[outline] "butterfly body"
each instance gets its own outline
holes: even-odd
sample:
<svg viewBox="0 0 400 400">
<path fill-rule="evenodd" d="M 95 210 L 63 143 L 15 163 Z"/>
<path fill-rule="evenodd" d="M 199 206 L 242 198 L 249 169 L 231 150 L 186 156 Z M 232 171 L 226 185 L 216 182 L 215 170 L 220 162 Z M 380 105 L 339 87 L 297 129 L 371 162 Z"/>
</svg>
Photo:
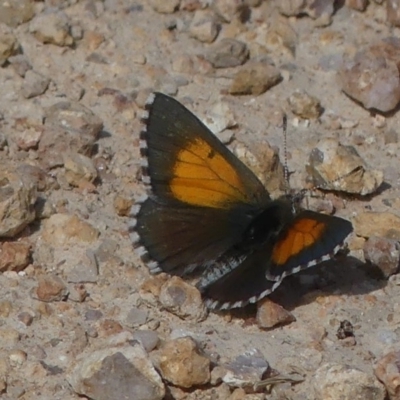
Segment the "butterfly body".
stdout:
<svg viewBox="0 0 400 400">
<path fill-rule="evenodd" d="M 209 307 L 223 309 L 242 306 L 250 302 L 254 302 L 272 292 L 281 282 L 284 277 L 329 258 L 340 246 L 352 229 L 350 222 L 343 219 L 301 209 L 293 210 L 292 202 L 286 197 L 272 201 L 268 192 L 252 171 L 248 168 L 223 145 L 202 122 L 176 100 L 160 93 L 155 93 L 148 105 L 148 114 L 144 117 L 145 127 L 141 134 L 141 149 L 144 184 L 148 185 L 149 195 L 145 200 L 135 205 L 132 210 L 130 229 L 132 240 L 152 273 L 163 272 L 183 276 L 197 270 L 202 272 L 197 285 Z"/>
</svg>

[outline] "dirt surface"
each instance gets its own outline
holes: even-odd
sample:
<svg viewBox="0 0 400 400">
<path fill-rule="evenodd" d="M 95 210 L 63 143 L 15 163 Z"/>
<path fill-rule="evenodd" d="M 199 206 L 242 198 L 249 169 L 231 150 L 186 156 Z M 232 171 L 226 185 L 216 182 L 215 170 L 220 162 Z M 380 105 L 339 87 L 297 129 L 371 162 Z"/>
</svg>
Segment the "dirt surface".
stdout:
<svg viewBox="0 0 400 400">
<path fill-rule="evenodd" d="M 340 206 L 335 214 L 351 220 L 366 210 L 392 213 L 400 217 L 400 181 L 398 132 L 399 116 L 395 111 L 384 115 L 364 108 L 344 94 L 338 82 L 338 70 L 344 54 L 351 55 L 377 41 L 400 33 L 387 22 L 385 4 L 372 3 L 362 12 L 343 5 L 332 15 L 330 24 L 323 26 L 306 14 L 289 17 L 278 14 L 275 1 L 266 1 L 257 7 L 250 7 L 248 19 L 241 24 L 234 12 L 231 21 L 224 21 L 215 10 L 212 15 L 219 27 L 218 36 L 210 44 L 194 38 L 190 26 L 195 11 L 185 9 L 169 13 L 156 12 L 149 1 L 108 0 L 103 1 L 49 1 L 32 3 L 34 18 L 7 28 L 19 45 L 13 57 L 0 68 L 0 157 L 4 170 L 13 173 L 24 164 L 40 168 L 17 176 L 32 180 L 38 189 L 34 221 L 24 228 L 2 238 L 3 243 L 28 243 L 30 259 L 22 268 L 14 265 L 16 255 L 0 277 L 0 381 L 1 399 L 86 399 L 72 387 L 70 378 L 81 354 L 90 354 L 93 349 L 108 346 L 117 333 L 154 330 L 162 342 L 186 332 L 222 364 L 254 348 L 259 349 L 272 368 L 286 374 L 301 370 L 306 380 L 296 385 L 284 384 L 285 397 L 275 392 L 265 398 L 315 399 L 315 371 L 326 362 L 351 365 L 374 378 L 373 367 L 376 361 L 398 345 L 400 293 L 395 279 L 380 279 L 373 268 L 366 268 L 363 251 L 364 239 L 353 234 L 349 239 L 351 251 L 348 256 L 286 279 L 271 298 L 293 314 L 297 321 L 268 331 L 260 329 L 254 321 L 256 306 L 229 313 L 211 313 L 201 322 L 178 317 L 141 297 L 140 287 L 149 277 L 148 271 L 133 250 L 127 230 L 129 207 L 135 197 L 145 193 L 140 181 L 139 154 L 140 117 L 147 96 L 153 89 L 174 96 L 204 121 L 217 104 L 225 104 L 235 123 L 226 123 L 230 145 L 243 144 L 256 153 L 258 143 L 268 142 L 283 152 L 282 113 L 288 114 L 288 162 L 293 190 L 303 189 L 307 176 L 305 166 L 311 151 L 321 138 L 332 137 L 344 144 L 354 146 L 369 167 L 383 172 L 384 182 L 379 191 L 366 197 L 336 195 L 328 198 Z M 234 75 L 242 67 L 214 68 L 205 56 L 222 38 L 234 38 L 248 45 L 251 60 L 266 60 L 280 71 L 281 81 L 262 94 L 233 95 L 228 92 Z M 319 118 L 306 120 L 292 113 L 287 99 L 299 89 L 318 99 L 323 111 Z M 65 22 L 69 34 L 55 44 L 60 25 L 48 40 L 36 33 L 52 21 L 37 22 L 37 18 L 55 15 Z M 173 398 L 224 399 L 224 393 L 206 386 L 169 395 Z M 77 112 L 70 118 L 60 114 L 60 101 L 85 105 L 83 121 L 94 131 L 103 123 L 99 133 L 89 133 Z M 341 341 L 336 334 L 342 320 L 349 320 L 354 328 L 355 342 Z M 270 28 L 283 33 L 276 42 L 267 36 Z M 70 123 L 73 127 L 65 137 L 56 132 Z M 91 151 L 84 150 L 84 134 L 90 136 Z M 199 9 L 202 1 L 184 3 Z M 84 160 L 74 158 L 73 154 L 87 154 Z M 284 28 L 276 30 L 277 20 Z M 65 220 L 61 215 L 78 219 Z M 76 165 L 80 173 L 73 174 Z"/>
</svg>

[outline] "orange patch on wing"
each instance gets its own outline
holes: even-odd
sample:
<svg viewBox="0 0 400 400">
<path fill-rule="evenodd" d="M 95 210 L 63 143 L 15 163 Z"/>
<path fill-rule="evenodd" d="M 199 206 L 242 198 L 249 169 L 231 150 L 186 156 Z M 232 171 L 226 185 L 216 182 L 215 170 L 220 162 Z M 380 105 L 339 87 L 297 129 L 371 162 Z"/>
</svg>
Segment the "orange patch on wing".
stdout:
<svg viewBox="0 0 400 400">
<path fill-rule="evenodd" d="M 173 177 L 170 182 L 170 189 L 176 199 L 191 205 L 202 206 L 216 208 L 227 208 L 231 202 L 246 202 L 246 197 L 243 186 L 238 174 L 233 166 L 220 154 L 215 152 L 207 143 L 202 140 L 197 139 L 189 144 L 178 153 L 173 171 Z"/>
<path fill-rule="evenodd" d="M 326 225 L 313 219 L 300 219 L 292 226 L 288 230 L 285 237 L 277 243 L 275 244 L 272 255 L 273 262 L 278 265 L 282 265 L 286 263 L 289 258 L 299 253 L 306 248 L 314 244 L 322 235 Z"/>
</svg>

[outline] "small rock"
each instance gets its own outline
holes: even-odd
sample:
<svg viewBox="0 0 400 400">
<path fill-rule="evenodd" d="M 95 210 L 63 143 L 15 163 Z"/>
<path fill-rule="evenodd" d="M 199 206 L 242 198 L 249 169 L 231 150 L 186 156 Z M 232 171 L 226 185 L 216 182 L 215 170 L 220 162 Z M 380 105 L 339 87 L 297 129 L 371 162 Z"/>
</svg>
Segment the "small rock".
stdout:
<svg viewBox="0 0 400 400">
<path fill-rule="evenodd" d="M 222 379 L 227 384 L 231 387 L 253 387 L 256 382 L 261 381 L 263 376 L 269 369 L 269 364 L 259 350 L 253 349 L 239 356 L 232 362 L 223 366 L 226 371 Z"/>
<path fill-rule="evenodd" d="M 245 43 L 232 39 L 227 38 L 221 40 L 210 49 L 205 55 L 206 60 L 210 62 L 215 68 L 222 68 L 235 67 L 244 64 L 248 58 L 249 54 L 249 51 Z"/>
<path fill-rule="evenodd" d="M 180 277 L 174 276 L 163 284 L 160 291 L 159 300 L 163 307 L 172 313 L 184 319 L 190 319 L 196 321 L 196 322 L 204 320 L 207 315 L 207 311 L 203 303 L 201 295 L 198 289 L 182 280 Z"/>
<path fill-rule="evenodd" d="M 173 13 L 177 10 L 178 10 L 180 4 L 180 0 L 151 0 L 150 3 L 151 6 L 156 12 L 169 14 Z"/>
<path fill-rule="evenodd" d="M 64 156 L 65 177 L 68 183 L 72 186 L 78 187 L 82 186 L 83 182 L 88 182 L 92 183 L 97 177 L 97 171 L 92 160 L 88 157 L 84 155 L 77 153 L 70 153 Z"/>
<path fill-rule="evenodd" d="M 145 324 L 146 323 L 149 316 L 149 312 L 147 310 L 143 310 L 138 308 L 131 308 L 126 317 L 125 320 L 126 325 L 131 328 L 140 326 Z"/>
<path fill-rule="evenodd" d="M 120 195 L 116 195 L 116 196 L 113 203 L 115 211 L 116 211 L 117 215 L 122 216 L 129 216 L 131 209 L 133 205 L 134 201 L 133 199 L 129 199 Z"/>
<path fill-rule="evenodd" d="M 31 326 L 33 321 L 33 316 L 32 314 L 25 311 L 22 311 L 24 312 L 18 314 L 18 320 L 22 322 L 25 326 Z"/>
<path fill-rule="evenodd" d="M 149 330 L 137 330 L 132 334 L 132 339 L 133 341 L 137 341 L 143 346 L 146 351 L 146 352 L 150 353 L 152 350 L 156 348 L 159 343 L 159 338 L 157 333 L 153 331 Z"/>
<path fill-rule="evenodd" d="M 202 385 L 207 384 L 210 380 L 210 360 L 198 353 L 197 346 L 194 340 L 190 337 L 184 337 L 167 342 L 160 351 L 159 360 L 159 366 L 163 378 L 176 386 L 187 388 L 197 385 Z"/>
<path fill-rule="evenodd" d="M 17 170 L 12 170 L 8 165 L 0 165 L 0 237 L 12 237 L 20 232 L 35 219 L 35 212 L 34 205 L 37 199 L 37 188 L 34 182 L 27 176 L 23 175 Z"/>
<path fill-rule="evenodd" d="M 354 328 L 350 321 L 346 320 L 344 320 L 340 322 L 340 325 L 337 331 L 337 335 L 338 339 L 342 340 L 347 338 L 350 337 L 354 337 Z"/>
<path fill-rule="evenodd" d="M 179 73 L 190 74 L 194 74 L 194 70 L 195 71 L 193 58 L 189 55 L 186 54 L 182 55 L 178 55 L 173 59 L 172 64 L 172 70 Z M 136 103 L 138 103 L 137 100 Z"/>
<path fill-rule="evenodd" d="M 165 387 L 160 377 L 154 368 L 146 353 L 139 343 L 132 346 L 113 347 L 95 351 L 91 350 L 90 354 L 83 354 L 77 359 L 77 364 L 69 374 L 67 379 L 76 393 L 98 400 L 121 399 L 150 400 L 162 400 L 165 395 Z"/>
<path fill-rule="evenodd" d="M 261 62 L 251 62 L 241 67 L 235 75 L 231 84 L 228 90 L 229 93 L 234 94 L 249 94 L 260 95 L 276 84 L 281 80 L 281 75 L 278 69 L 269 64 Z"/>
<path fill-rule="evenodd" d="M 216 11 L 226 22 L 230 22 L 234 20 L 241 20 L 245 11 L 245 2 L 242 0 L 214 0 L 212 3 Z"/>
<path fill-rule="evenodd" d="M 98 274 L 99 274 L 97 261 L 96 258 L 92 252 L 88 250 L 80 263 L 74 267 L 67 273 L 68 279 L 67 277 L 68 282 L 77 283 L 96 283 L 98 280 Z"/>
<path fill-rule="evenodd" d="M 400 241 L 400 217 L 394 214 L 387 212 L 380 213 L 378 212 L 361 212 L 356 215 L 353 220 L 353 225 L 356 235 L 367 238 L 376 236 Z"/>
<path fill-rule="evenodd" d="M 214 15 L 207 10 L 197 10 L 194 15 L 193 19 L 190 25 L 189 30 L 190 35 L 196 39 L 202 42 L 208 43 L 212 43 L 216 38 L 218 34 L 219 28 Z"/>
<path fill-rule="evenodd" d="M 383 181 L 383 171 L 369 169 L 357 152 L 352 146 L 345 146 L 334 139 L 329 138 L 321 140 L 311 152 L 308 164 L 306 167 L 307 171 L 311 176 L 316 186 L 325 190 L 332 190 L 363 195 L 371 194 L 379 188 Z"/>
<path fill-rule="evenodd" d="M 88 295 L 88 293 L 84 285 L 82 284 L 75 284 L 77 285 L 72 285 L 68 288 L 69 292 L 68 300 L 80 303 L 84 302 Z"/>
<path fill-rule="evenodd" d="M 375 400 L 384 400 L 386 395 L 386 391 L 383 385 L 377 381 L 374 377 L 367 374 L 357 369 L 346 365 L 334 364 L 325 364 L 317 369 L 314 375 L 313 383 L 315 400 L 333 400 L 352 399 Z"/>
<path fill-rule="evenodd" d="M 390 38 L 357 53 L 354 58 L 346 61 L 341 68 L 338 73 L 339 80 L 343 91 L 350 97 L 362 103 L 365 108 L 370 109 L 376 109 L 383 112 L 388 112 L 394 109 L 400 101 L 400 78 L 397 65 L 400 59 L 400 40 Z"/>
<path fill-rule="evenodd" d="M 234 154 L 251 169 L 264 185 L 270 193 L 275 193 L 284 192 L 286 185 L 284 174 L 283 166 L 279 159 L 278 150 L 274 147 L 272 147 L 265 139 L 261 143 L 257 140 L 253 141 L 249 140 L 246 145 L 239 142 L 236 142 L 233 148 Z"/>
<path fill-rule="evenodd" d="M 77 102 L 61 102 L 53 105 L 46 110 L 45 127 L 39 145 L 39 154 L 40 158 L 47 168 L 52 168 L 63 165 L 63 159 L 60 155 L 75 152 L 89 156 L 92 152 L 93 147 L 98 135 L 103 127 L 102 120 L 98 117 L 89 109 Z"/>
<path fill-rule="evenodd" d="M 45 44 L 48 43 L 54 44 L 60 46 L 71 46 L 74 44 L 74 40 L 70 33 L 71 28 L 69 19 L 66 14 L 60 12 L 58 13 L 42 13 L 35 17 L 35 18 L 30 25 L 30 31 L 36 38 L 36 39 Z"/>
<path fill-rule="evenodd" d="M 4 25 L 0 25 L 0 66 L 3 66 L 8 60 L 11 56 L 17 53 L 19 46 L 18 42 L 16 38 L 10 29 L 6 28 Z M 0 2 L 0 10 L 2 6 Z M 1 15 L 0 19 L 1 21 Z M 1 14 L 1 10 L 0 13 Z"/>
<path fill-rule="evenodd" d="M 27 359 L 27 353 L 22 350 L 18 349 L 17 349 L 10 351 L 9 356 L 10 366 L 15 368 L 16 367 L 20 367 L 24 364 Z"/>
<path fill-rule="evenodd" d="M 41 301 L 48 302 L 60 301 L 65 300 L 68 293 L 68 291 L 64 283 L 58 276 L 54 275 L 44 275 L 39 278 L 37 287 L 32 293 L 33 297 Z"/>
<path fill-rule="evenodd" d="M 399 27 L 400 25 L 400 4 L 399 0 L 388 0 L 386 1 L 387 15 L 387 21 L 393 25 Z"/>
<path fill-rule="evenodd" d="M 23 241 L 15 242 L 9 242 L 0 242 L 0 272 L 9 271 L 22 271 L 30 263 L 31 259 L 31 245 L 28 243 Z"/>
<path fill-rule="evenodd" d="M 6 1 L 0 2 L 0 23 L 3 23 L 13 28 L 32 19 L 35 14 L 35 6 L 33 2 L 29 0 L 19 0 L 17 1 Z"/>
<path fill-rule="evenodd" d="M 82 136 L 82 139 L 86 139 L 90 145 L 95 141 L 103 128 L 103 121 L 98 117 L 88 108 L 77 102 L 62 101 L 47 108 L 46 113 L 45 125 L 54 128 L 60 128 L 71 134 L 77 134 Z M 78 148 L 78 152 L 82 153 L 84 149 Z"/>
<path fill-rule="evenodd" d="M 98 230 L 88 223 L 79 219 L 76 215 L 54 214 L 49 219 L 44 222 L 43 229 L 42 238 L 47 244 L 51 244 L 56 247 L 68 245 L 77 241 L 80 242 L 90 243 L 96 241 L 99 234 Z"/>
<path fill-rule="evenodd" d="M 4 318 L 6 318 L 9 316 L 12 309 L 13 308 L 11 302 L 6 300 L 2 300 L 1 302 L 0 300 L 0 316 Z"/>
<path fill-rule="evenodd" d="M 345 3 L 346 6 L 352 9 L 354 9 L 360 11 L 364 11 L 366 8 L 368 4 L 368 0 L 346 0 Z"/>
<path fill-rule="evenodd" d="M 159 305 L 158 301 L 160 294 L 162 286 L 168 281 L 168 275 L 164 273 L 157 274 L 159 275 L 152 276 L 148 279 L 144 281 L 140 288 L 139 294 L 142 300 L 146 303 L 152 305 Z"/>
<path fill-rule="evenodd" d="M 294 114 L 304 119 L 318 119 L 322 112 L 322 108 L 318 99 L 310 95 L 304 91 L 297 91 L 288 98 L 288 102 L 291 110 Z"/>
<path fill-rule="evenodd" d="M 51 80 L 32 70 L 27 70 L 25 77 L 24 82 L 21 89 L 23 96 L 27 99 L 35 97 L 40 95 L 44 93 L 47 89 Z"/>
<path fill-rule="evenodd" d="M 265 329 L 270 329 L 276 326 L 281 325 L 288 324 L 292 322 L 296 321 L 295 317 L 281 306 L 267 298 L 265 298 L 258 303 L 257 314 L 256 319 L 259 327 Z"/>
<path fill-rule="evenodd" d="M 398 400 L 400 395 L 400 351 L 394 351 L 387 354 L 378 361 L 375 366 L 374 369 L 375 374 L 380 381 L 384 384 L 388 392 L 390 400 Z"/>
<path fill-rule="evenodd" d="M 228 103 L 220 101 L 215 104 L 208 112 L 204 122 L 207 126 L 214 134 L 218 134 L 226 130 L 226 129 L 236 127 L 237 123 L 236 118 L 231 108 Z"/>
<path fill-rule="evenodd" d="M 387 278 L 392 275 L 397 273 L 399 271 L 400 259 L 400 254 L 396 240 L 385 238 L 384 237 L 370 236 L 364 245 L 364 254 L 365 260 L 378 267 L 381 271 L 384 277 Z"/>
<path fill-rule="evenodd" d="M 100 338 L 106 338 L 113 337 L 117 336 L 124 331 L 122 325 L 117 321 L 113 319 L 109 319 L 100 320 L 96 323 L 97 331 Z"/>
<path fill-rule="evenodd" d="M 27 151 L 31 149 L 36 149 L 41 138 L 42 134 L 42 129 L 39 127 L 31 127 L 26 129 L 25 129 L 21 132 L 17 132 L 15 136 L 15 140 L 19 148 L 25 151 Z"/>
<path fill-rule="evenodd" d="M 21 337 L 20 333 L 16 330 L 11 328 L 3 327 L 5 328 L 0 328 L 0 335 L 2 343 L 2 349 L 9 349 L 17 346 L 21 339 Z"/>
</svg>

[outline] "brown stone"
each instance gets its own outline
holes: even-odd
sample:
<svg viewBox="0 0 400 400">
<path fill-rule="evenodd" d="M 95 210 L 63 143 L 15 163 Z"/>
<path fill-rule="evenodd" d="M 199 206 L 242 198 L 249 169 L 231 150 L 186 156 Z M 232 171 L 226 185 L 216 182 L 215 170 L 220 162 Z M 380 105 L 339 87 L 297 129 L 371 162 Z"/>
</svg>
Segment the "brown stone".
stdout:
<svg viewBox="0 0 400 400">
<path fill-rule="evenodd" d="M 37 288 L 33 292 L 33 297 L 34 297 L 41 301 L 48 302 L 61 301 L 65 299 L 68 293 L 67 289 L 64 283 L 58 276 L 54 275 L 44 275 L 39 278 Z"/>
<path fill-rule="evenodd" d="M 210 380 L 210 360 L 198 353 L 197 346 L 194 340 L 190 337 L 183 337 L 167 342 L 161 350 L 159 361 L 160 369 L 162 377 L 174 385 L 185 388 L 189 388 L 193 386 L 207 384 Z"/>
<path fill-rule="evenodd" d="M 9 271 L 20 271 L 24 269 L 30 262 L 31 258 L 31 246 L 29 243 L 22 241 L 18 242 L 6 242 L 0 243 L 0 272 Z"/>
<path fill-rule="evenodd" d="M 290 323 L 296 320 L 294 316 L 280 305 L 275 303 L 269 299 L 265 298 L 258 303 L 257 316 L 256 316 L 258 327 L 265 329 L 270 329 L 276 326 Z"/>
</svg>

